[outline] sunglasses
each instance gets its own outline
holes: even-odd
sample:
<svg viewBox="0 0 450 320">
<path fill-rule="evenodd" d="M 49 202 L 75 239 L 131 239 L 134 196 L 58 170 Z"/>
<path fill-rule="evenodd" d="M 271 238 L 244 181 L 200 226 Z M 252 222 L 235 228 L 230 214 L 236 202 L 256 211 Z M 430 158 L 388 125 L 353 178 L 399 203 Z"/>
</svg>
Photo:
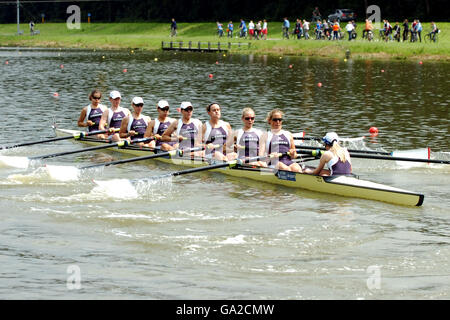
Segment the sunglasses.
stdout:
<svg viewBox="0 0 450 320">
<path fill-rule="evenodd" d="M 187 107 L 189 108 L 182 109 L 188 112 L 193 111 L 193 108 L 191 107 Z"/>
<path fill-rule="evenodd" d="M 101 97 L 97 97 L 93 96 L 92 99 L 99 100 L 101 99 Z"/>
<path fill-rule="evenodd" d="M 165 107 L 163 108 L 159 108 L 160 110 L 165 111 L 169 111 L 169 107 Z"/>
<path fill-rule="evenodd" d="M 255 120 L 255 117 L 245 117 L 244 119 L 248 121 L 251 120 Z"/>
<path fill-rule="evenodd" d="M 143 104 L 141 103 L 139 104 L 134 104 L 134 106 L 139 107 L 143 107 Z"/>
<path fill-rule="evenodd" d="M 272 118 L 272 121 L 275 122 L 280 121 L 281 122 L 284 120 L 281 118 Z"/>
</svg>

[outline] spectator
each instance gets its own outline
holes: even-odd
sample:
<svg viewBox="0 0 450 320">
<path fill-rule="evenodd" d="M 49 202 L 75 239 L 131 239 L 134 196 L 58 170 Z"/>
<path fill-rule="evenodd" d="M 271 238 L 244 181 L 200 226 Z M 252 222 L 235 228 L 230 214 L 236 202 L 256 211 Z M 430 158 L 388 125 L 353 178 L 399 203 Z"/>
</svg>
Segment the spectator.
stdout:
<svg viewBox="0 0 450 320">
<path fill-rule="evenodd" d="M 221 38 L 223 35 L 223 24 L 222 24 L 219 22 L 217 22 L 217 30 L 219 38 Z"/>
<path fill-rule="evenodd" d="M 232 22 L 231 20 L 228 24 L 227 29 L 227 37 L 232 38 L 233 38 L 233 33 L 234 27 Z"/>
<path fill-rule="evenodd" d="M 260 21 L 259 20 L 255 26 L 255 36 L 258 41 L 262 35 L 261 36 L 262 28 L 262 22 Z"/>
<path fill-rule="evenodd" d="M 254 35 L 255 26 L 252 20 L 251 19 L 248 25 L 248 29 L 249 35 L 250 40 L 252 40 Z"/>
<path fill-rule="evenodd" d="M 171 27 L 171 37 L 176 36 L 177 34 L 177 24 L 174 18 L 172 18 Z"/>
<path fill-rule="evenodd" d="M 340 39 L 339 34 L 340 28 L 339 23 L 335 20 L 332 27 L 333 35 L 333 40 L 338 40 Z"/>
<path fill-rule="evenodd" d="M 241 38 L 244 37 L 246 38 L 247 36 L 247 27 L 245 22 L 242 18 L 240 21 L 240 27 L 239 25 L 240 32 L 240 36 Z"/>
<path fill-rule="evenodd" d="M 403 41 L 407 41 L 408 37 L 409 27 L 408 19 L 405 19 L 403 23 Z"/>
<path fill-rule="evenodd" d="M 396 42 L 400 42 L 400 40 L 401 28 L 398 22 L 397 21 L 393 29 L 394 35 L 394 40 L 398 41 Z"/>
<path fill-rule="evenodd" d="M 321 15 L 318 7 L 315 7 L 315 8 L 312 13 L 312 20 L 313 22 L 317 20 L 321 20 Z"/>
<path fill-rule="evenodd" d="M 413 42 L 417 40 L 416 27 L 417 22 L 418 21 L 414 20 L 411 26 L 410 33 L 411 31 L 411 37 L 410 41 Z"/>
<path fill-rule="evenodd" d="M 436 34 L 439 33 L 439 29 L 438 29 L 436 24 L 433 20 L 431 23 L 431 25 L 432 31 L 430 33 L 432 34 L 432 38 L 431 38 L 435 43 L 436 39 Z"/>
<path fill-rule="evenodd" d="M 321 20 L 317 20 L 316 23 L 315 31 L 316 37 L 316 39 L 321 39 L 322 33 L 322 25 Z"/>
<path fill-rule="evenodd" d="M 262 33 L 265 41 L 266 40 L 267 40 L 268 27 L 266 19 L 263 20 Z"/>
<path fill-rule="evenodd" d="M 309 22 L 304 19 L 303 22 L 303 31 L 305 39 L 305 40 L 309 39 Z"/>
<path fill-rule="evenodd" d="M 282 30 L 283 28 L 283 38 L 286 37 L 286 39 L 289 39 L 289 31 L 290 25 L 289 20 L 285 16 L 283 23 Z"/>
<path fill-rule="evenodd" d="M 419 20 L 417 20 L 416 29 L 416 31 L 420 41 L 421 43 L 421 40 L 422 26 Z"/>
<path fill-rule="evenodd" d="M 363 38 L 364 38 L 366 33 L 370 33 L 368 32 L 373 30 L 373 28 L 372 21 L 368 19 L 366 19 L 365 22 L 365 29 L 363 31 Z"/>
<path fill-rule="evenodd" d="M 388 20 L 385 20 L 384 28 L 385 36 L 385 41 L 392 40 L 392 27 Z"/>
<path fill-rule="evenodd" d="M 34 29 L 35 25 L 33 21 L 30 21 L 29 25 L 30 29 L 30 34 L 33 35 L 34 33 Z"/>
<path fill-rule="evenodd" d="M 330 27 L 328 23 L 324 18 L 323 20 L 323 24 L 322 22 L 323 29 L 325 36 L 327 39 L 331 39 L 331 31 Z"/>
<path fill-rule="evenodd" d="M 294 32 L 297 36 L 297 39 L 300 39 L 302 34 L 302 27 L 301 20 L 299 19 L 297 19 L 295 27 Z"/>
<path fill-rule="evenodd" d="M 346 31 L 348 32 L 348 36 L 349 36 L 348 40 L 351 41 L 352 37 L 352 33 L 355 28 L 351 21 L 348 21 L 348 22 L 346 26 Z"/>
</svg>

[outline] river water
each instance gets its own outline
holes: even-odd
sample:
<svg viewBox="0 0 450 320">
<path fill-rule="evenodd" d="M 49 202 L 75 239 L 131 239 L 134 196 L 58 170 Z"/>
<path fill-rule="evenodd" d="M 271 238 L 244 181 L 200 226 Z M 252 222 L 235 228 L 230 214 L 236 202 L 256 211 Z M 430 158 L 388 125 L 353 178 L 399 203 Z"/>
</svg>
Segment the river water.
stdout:
<svg viewBox="0 0 450 320">
<path fill-rule="evenodd" d="M 164 180 L 135 193 L 126 188 L 126 181 L 181 169 L 172 165 L 149 161 L 112 166 L 79 180 L 63 181 L 48 176 L 44 164 L 72 167 L 127 157 L 112 150 L 59 157 L 36 163 L 28 169 L 0 166 L 0 299 L 389 299 L 450 299 L 450 233 L 449 166 L 400 166 L 391 161 L 353 159 L 354 172 L 368 180 L 423 193 L 426 199 L 422 207 L 405 207 L 380 202 L 322 194 L 263 184 L 206 172 Z M 207 117 L 204 107 L 215 100 L 222 105 L 222 117 L 236 129 L 240 124 L 240 110 L 249 105 L 256 110 L 256 126 L 267 130 L 264 117 L 269 110 L 279 106 L 285 113 L 284 128 L 293 132 L 306 131 L 307 135 L 322 137 L 327 131 L 336 131 L 343 137 L 367 136 L 370 126 L 378 127 L 380 134 L 376 137 L 368 137 L 352 146 L 386 151 L 431 147 L 433 158 L 450 159 L 449 120 L 450 64 L 430 62 L 400 62 L 235 55 L 128 51 L 27 50 L 14 48 L 0 50 L 0 108 L 3 116 L 0 145 L 53 137 L 51 126 L 54 117 L 59 126 L 74 129 L 82 107 L 88 104 L 87 94 L 95 87 L 103 91 L 106 105 L 109 90 L 117 89 L 123 94 L 122 106 L 128 107 L 133 96 L 142 96 L 145 102 L 144 112 L 153 118 L 156 114 L 155 105 L 159 99 L 167 99 L 172 107 L 172 116 L 179 117 L 176 109 L 183 100 L 191 101 L 195 108 L 194 115 L 204 121 Z M 3 156 L 31 156 L 73 149 L 81 146 L 68 140 L 2 151 Z M 104 189 L 95 185 L 93 178 L 106 181 Z"/>
</svg>

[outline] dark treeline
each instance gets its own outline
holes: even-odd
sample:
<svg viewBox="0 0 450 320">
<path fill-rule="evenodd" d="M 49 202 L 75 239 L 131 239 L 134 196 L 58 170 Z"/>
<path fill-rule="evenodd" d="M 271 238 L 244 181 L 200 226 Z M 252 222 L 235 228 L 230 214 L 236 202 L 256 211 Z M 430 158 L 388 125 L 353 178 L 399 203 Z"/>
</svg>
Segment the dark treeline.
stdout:
<svg viewBox="0 0 450 320">
<path fill-rule="evenodd" d="M 381 19 L 397 20 L 401 21 L 405 18 L 412 19 L 417 18 L 423 21 L 448 21 L 449 17 L 448 10 L 443 10 L 447 5 L 448 0 L 379 0 L 371 2 L 367 0 L 348 0 L 344 1 L 334 0 L 311 1 L 297 0 L 260 0 L 256 1 L 238 0 L 135 0 L 72 1 L 62 2 L 58 0 L 51 2 L 45 2 L 33 1 L 20 3 L 20 12 L 21 22 L 35 21 L 41 22 L 41 14 L 45 14 L 45 21 L 56 22 L 63 22 L 69 16 L 66 12 L 68 6 L 75 4 L 80 7 L 82 22 L 86 21 L 89 12 L 91 16 L 91 21 L 100 22 L 130 22 L 137 21 L 160 22 L 167 22 L 173 17 L 179 22 L 206 21 L 237 21 L 241 18 L 248 19 L 266 19 L 270 21 L 281 21 L 283 17 L 309 19 L 315 6 L 319 7 L 322 17 L 326 17 L 336 8 L 347 8 L 354 9 L 357 14 L 357 21 L 363 21 L 366 16 L 366 7 L 375 3 L 381 8 Z M 0 2 L 0 23 L 16 23 L 16 4 L 14 0 Z"/>
</svg>

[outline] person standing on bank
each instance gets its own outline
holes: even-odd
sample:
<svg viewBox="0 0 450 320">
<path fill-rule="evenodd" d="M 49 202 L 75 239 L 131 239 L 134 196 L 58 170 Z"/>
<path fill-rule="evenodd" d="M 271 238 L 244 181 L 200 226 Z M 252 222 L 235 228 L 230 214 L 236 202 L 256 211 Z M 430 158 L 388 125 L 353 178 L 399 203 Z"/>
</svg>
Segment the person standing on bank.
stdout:
<svg viewBox="0 0 450 320">
<path fill-rule="evenodd" d="M 109 136 L 107 138 L 111 140 L 116 142 L 121 140 L 119 134 L 120 133 L 114 133 L 113 129 L 120 129 L 123 119 L 130 115 L 130 111 L 120 106 L 121 99 L 121 95 L 119 91 L 115 90 L 110 92 L 110 99 L 111 107 L 106 110 L 102 115 L 99 125 L 99 129 L 102 130 L 109 128 L 110 130 Z"/>
<path fill-rule="evenodd" d="M 87 127 L 88 132 L 99 130 L 99 124 L 103 113 L 107 110 L 106 106 L 100 103 L 102 95 L 99 90 L 95 89 L 89 95 L 89 99 L 91 102 L 91 104 L 83 108 L 80 114 L 78 121 L 78 127 Z M 94 137 L 101 139 L 105 139 L 107 136 L 100 134 Z"/>
<path fill-rule="evenodd" d="M 341 147 L 339 144 L 339 136 L 334 132 L 328 132 L 322 139 L 325 146 L 326 151 L 322 155 L 318 167 L 313 170 L 306 168 L 304 172 L 310 174 L 320 175 L 324 176 L 337 175 L 350 175 L 352 171 L 352 167 L 349 153 L 346 148 Z M 327 165 L 328 169 L 324 169 L 325 165 Z"/>
<path fill-rule="evenodd" d="M 133 108 L 133 112 L 122 121 L 119 134 L 122 139 L 126 138 L 130 141 L 137 139 L 143 138 L 151 118 L 142 114 L 144 103 L 143 99 L 140 97 L 134 97 L 131 104 Z M 143 143 L 139 143 L 139 145 L 143 145 Z"/>
</svg>

